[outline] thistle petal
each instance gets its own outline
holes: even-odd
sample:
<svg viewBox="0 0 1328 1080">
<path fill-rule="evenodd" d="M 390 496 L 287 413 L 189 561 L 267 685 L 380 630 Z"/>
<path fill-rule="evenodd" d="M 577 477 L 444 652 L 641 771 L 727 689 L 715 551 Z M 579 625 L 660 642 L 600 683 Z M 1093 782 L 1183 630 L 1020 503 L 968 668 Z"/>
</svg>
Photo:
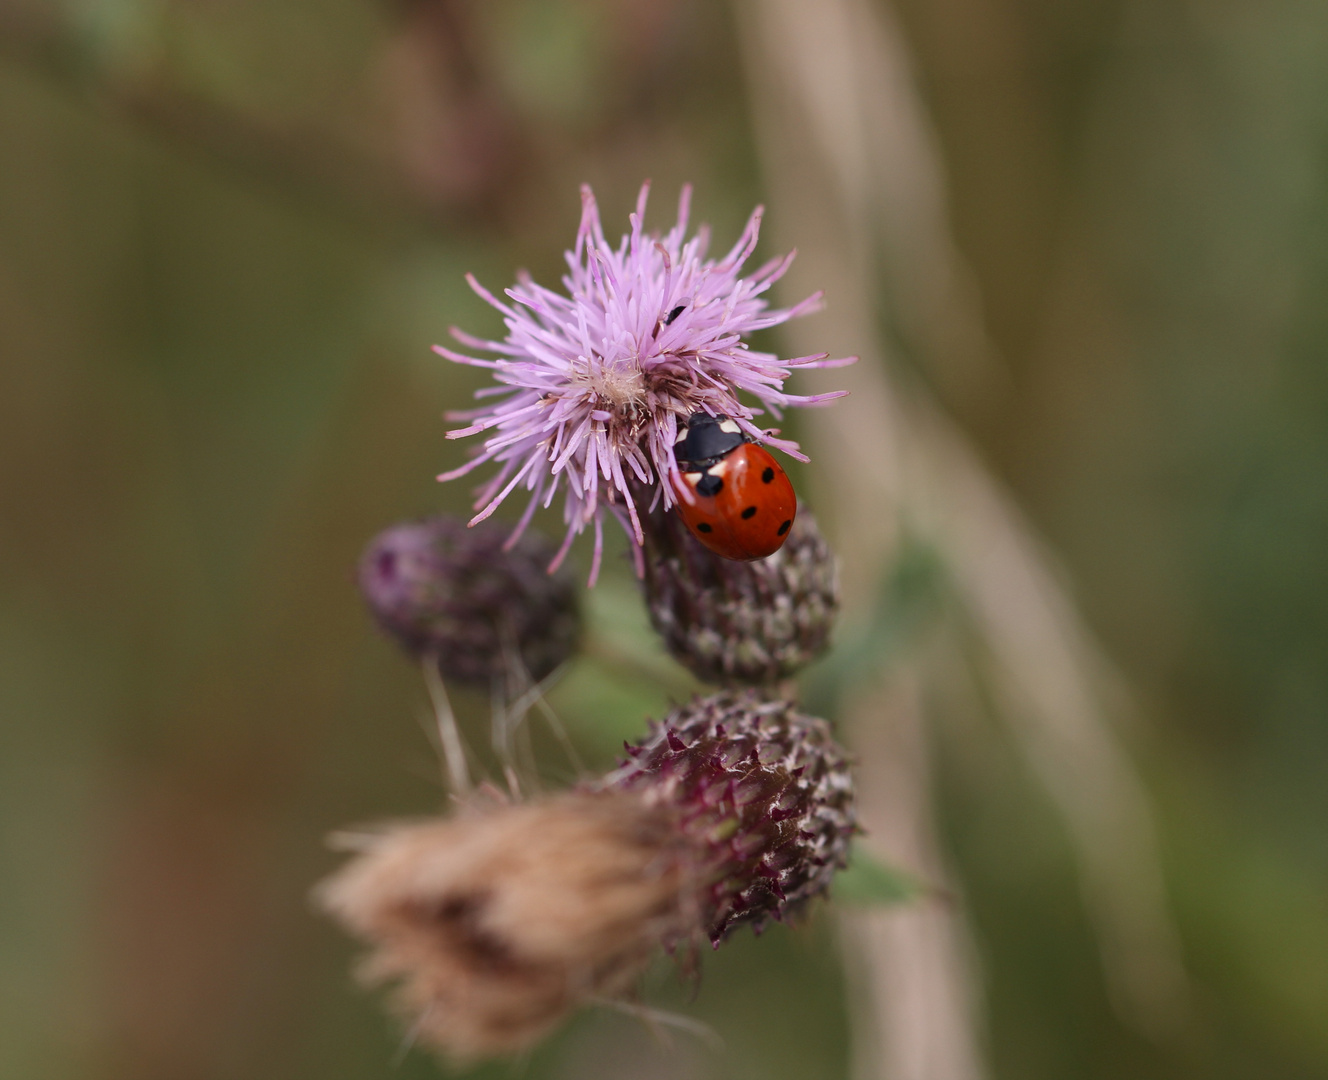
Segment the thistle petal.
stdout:
<svg viewBox="0 0 1328 1080">
<path fill-rule="evenodd" d="M 530 490 L 551 494 L 557 477 L 566 473 L 564 518 L 569 534 L 555 565 L 575 537 L 593 523 L 600 551 L 603 512 L 607 506 L 628 506 L 627 515 L 617 514 L 637 549 L 641 543 L 638 499 L 670 509 L 677 501 L 672 486 L 661 480 L 678 472 L 672 451 L 679 420 L 698 412 L 733 416 L 755 438 L 804 461 L 795 442 L 770 438 L 750 421 L 761 412 L 741 403 L 739 393 L 748 393 L 777 417 L 782 406 L 821 404 L 837 394 L 789 395 L 782 388 L 792 369 L 838 366 L 823 355 L 785 360 L 744 346 L 743 337 L 820 308 L 819 292 L 789 308 L 772 308 L 762 294 L 787 271 L 794 253 L 769 260 L 746 279 L 739 273 L 757 246 L 763 210 L 757 207 L 734 246 L 721 260 L 705 259 L 710 234 L 704 226 L 687 240 L 691 188 L 681 191 L 676 223 L 662 238 L 645 231 L 648 183 L 641 189 L 629 228 L 616 247 L 607 243 L 592 190 L 583 185 L 581 221 L 562 282 L 567 296 L 542 287 L 523 272 L 501 298 L 467 275 L 472 290 L 503 315 L 508 334 L 503 341 L 486 340 L 455 329 L 452 336 L 466 348 L 498 354 L 496 361 L 435 347 L 438 354 L 456 363 L 494 369 L 498 393 L 512 392 L 494 405 L 466 412 L 467 427 L 447 433 L 450 439 L 487 433 L 481 454 L 467 466 L 444 473 L 440 479 L 461 476 L 482 461 L 495 460 L 504 479 L 488 486 L 481 503 L 487 515 L 520 484 L 502 485 L 515 467 Z"/>
</svg>

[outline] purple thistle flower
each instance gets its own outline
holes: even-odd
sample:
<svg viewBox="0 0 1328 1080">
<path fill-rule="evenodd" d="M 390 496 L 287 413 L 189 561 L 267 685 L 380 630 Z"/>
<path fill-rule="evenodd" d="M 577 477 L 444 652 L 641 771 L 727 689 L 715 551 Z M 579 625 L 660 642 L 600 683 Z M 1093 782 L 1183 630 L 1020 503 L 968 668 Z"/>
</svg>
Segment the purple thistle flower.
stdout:
<svg viewBox="0 0 1328 1080">
<path fill-rule="evenodd" d="M 502 313 L 508 332 L 504 342 L 481 340 L 453 327 L 452 336 L 464 346 L 497 354 L 499 359 L 476 358 L 437 345 L 434 350 L 451 361 L 493 369 L 498 385 L 479 390 L 476 397 L 506 395 L 498 404 L 448 416 L 471 424 L 446 434 L 449 439 L 489 432 L 480 452 L 468 464 L 439 476 L 440 481 L 458 477 L 491 460 L 499 472 L 479 490 L 473 524 L 485 519 L 519 486 L 531 494 L 509 543 L 518 539 L 538 505 L 548 507 L 563 489 L 566 536 L 549 569 L 560 566 L 574 538 L 593 523 L 596 538 L 589 583 L 597 578 L 602 550 L 602 515 L 607 506 L 633 538 L 639 566 L 643 534 L 635 495 L 655 487 L 651 508 L 661 500 L 666 510 L 677 501 L 671 484 L 658 481 L 680 478 L 673 448 L 681 427 L 694 412 L 733 417 L 747 435 L 805 461 L 796 444 L 752 422 L 765 410 L 778 419 L 784 406 L 821 404 L 844 392 L 791 396 L 782 385 L 793 369 L 841 366 L 857 358 L 830 360 L 827 353 L 785 360 L 748 348 L 743 336 L 819 309 L 821 292 L 788 309 L 771 308 L 763 295 L 788 269 L 794 253 L 769 261 L 745 279 L 739 273 L 756 246 L 763 208 L 757 207 L 737 243 L 721 260 L 706 259 L 710 231 L 705 227 L 686 239 L 691 187 L 682 188 L 676 225 L 663 237 L 643 231 L 649 184 L 642 186 L 629 232 L 615 249 L 606 241 L 591 188 L 582 186 L 582 220 L 563 281 L 567 296 L 540 286 L 523 273 L 501 301 L 468 275 L 471 288 Z M 763 409 L 742 404 L 740 391 L 758 400 Z"/>
</svg>

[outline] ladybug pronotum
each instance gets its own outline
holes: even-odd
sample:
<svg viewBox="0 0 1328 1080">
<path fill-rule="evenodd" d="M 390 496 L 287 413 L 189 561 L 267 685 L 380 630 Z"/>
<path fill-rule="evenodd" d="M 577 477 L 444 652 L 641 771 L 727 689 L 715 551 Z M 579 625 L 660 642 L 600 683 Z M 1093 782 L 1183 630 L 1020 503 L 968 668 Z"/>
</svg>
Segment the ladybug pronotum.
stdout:
<svg viewBox="0 0 1328 1080">
<path fill-rule="evenodd" d="M 678 513 L 693 536 L 708 549 L 727 559 L 747 561 L 765 558 L 782 547 L 796 516 L 796 494 L 785 472 L 767 450 L 749 440 L 732 418 L 696 413 L 689 420 L 674 449 L 682 480 L 675 480 Z"/>
</svg>

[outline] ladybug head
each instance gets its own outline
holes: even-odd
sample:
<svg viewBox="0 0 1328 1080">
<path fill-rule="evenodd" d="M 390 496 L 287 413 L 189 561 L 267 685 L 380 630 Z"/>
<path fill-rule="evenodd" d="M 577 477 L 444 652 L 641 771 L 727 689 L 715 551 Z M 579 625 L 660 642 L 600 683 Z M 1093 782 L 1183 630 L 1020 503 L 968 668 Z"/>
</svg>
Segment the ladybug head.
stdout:
<svg viewBox="0 0 1328 1080">
<path fill-rule="evenodd" d="M 699 466 L 705 466 L 721 459 L 747 441 L 736 422 L 724 415 L 714 416 L 699 411 L 690 417 L 685 430 L 675 444 L 675 457 L 678 462 Z"/>
</svg>

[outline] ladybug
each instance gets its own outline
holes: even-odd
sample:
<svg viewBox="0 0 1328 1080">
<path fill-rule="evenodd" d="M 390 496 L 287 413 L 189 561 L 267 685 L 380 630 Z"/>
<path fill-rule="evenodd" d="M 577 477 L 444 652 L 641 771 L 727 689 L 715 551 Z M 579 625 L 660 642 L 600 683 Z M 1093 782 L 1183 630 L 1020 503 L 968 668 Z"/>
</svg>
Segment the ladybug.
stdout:
<svg viewBox="0 0 1328 1080">
<path fill-rule="evenodd" d="M 789 478 L 769 452 L 745 436 L 736 422 L 724 415 L 693 414 L 673 448 L 682 479 L 674 479 L 678 512 L 690 532 L 705 547 L 726 559 L 748 561 L 765 558 L 782 547 L 796 516 L 796 496 Z"/>
</svg>

